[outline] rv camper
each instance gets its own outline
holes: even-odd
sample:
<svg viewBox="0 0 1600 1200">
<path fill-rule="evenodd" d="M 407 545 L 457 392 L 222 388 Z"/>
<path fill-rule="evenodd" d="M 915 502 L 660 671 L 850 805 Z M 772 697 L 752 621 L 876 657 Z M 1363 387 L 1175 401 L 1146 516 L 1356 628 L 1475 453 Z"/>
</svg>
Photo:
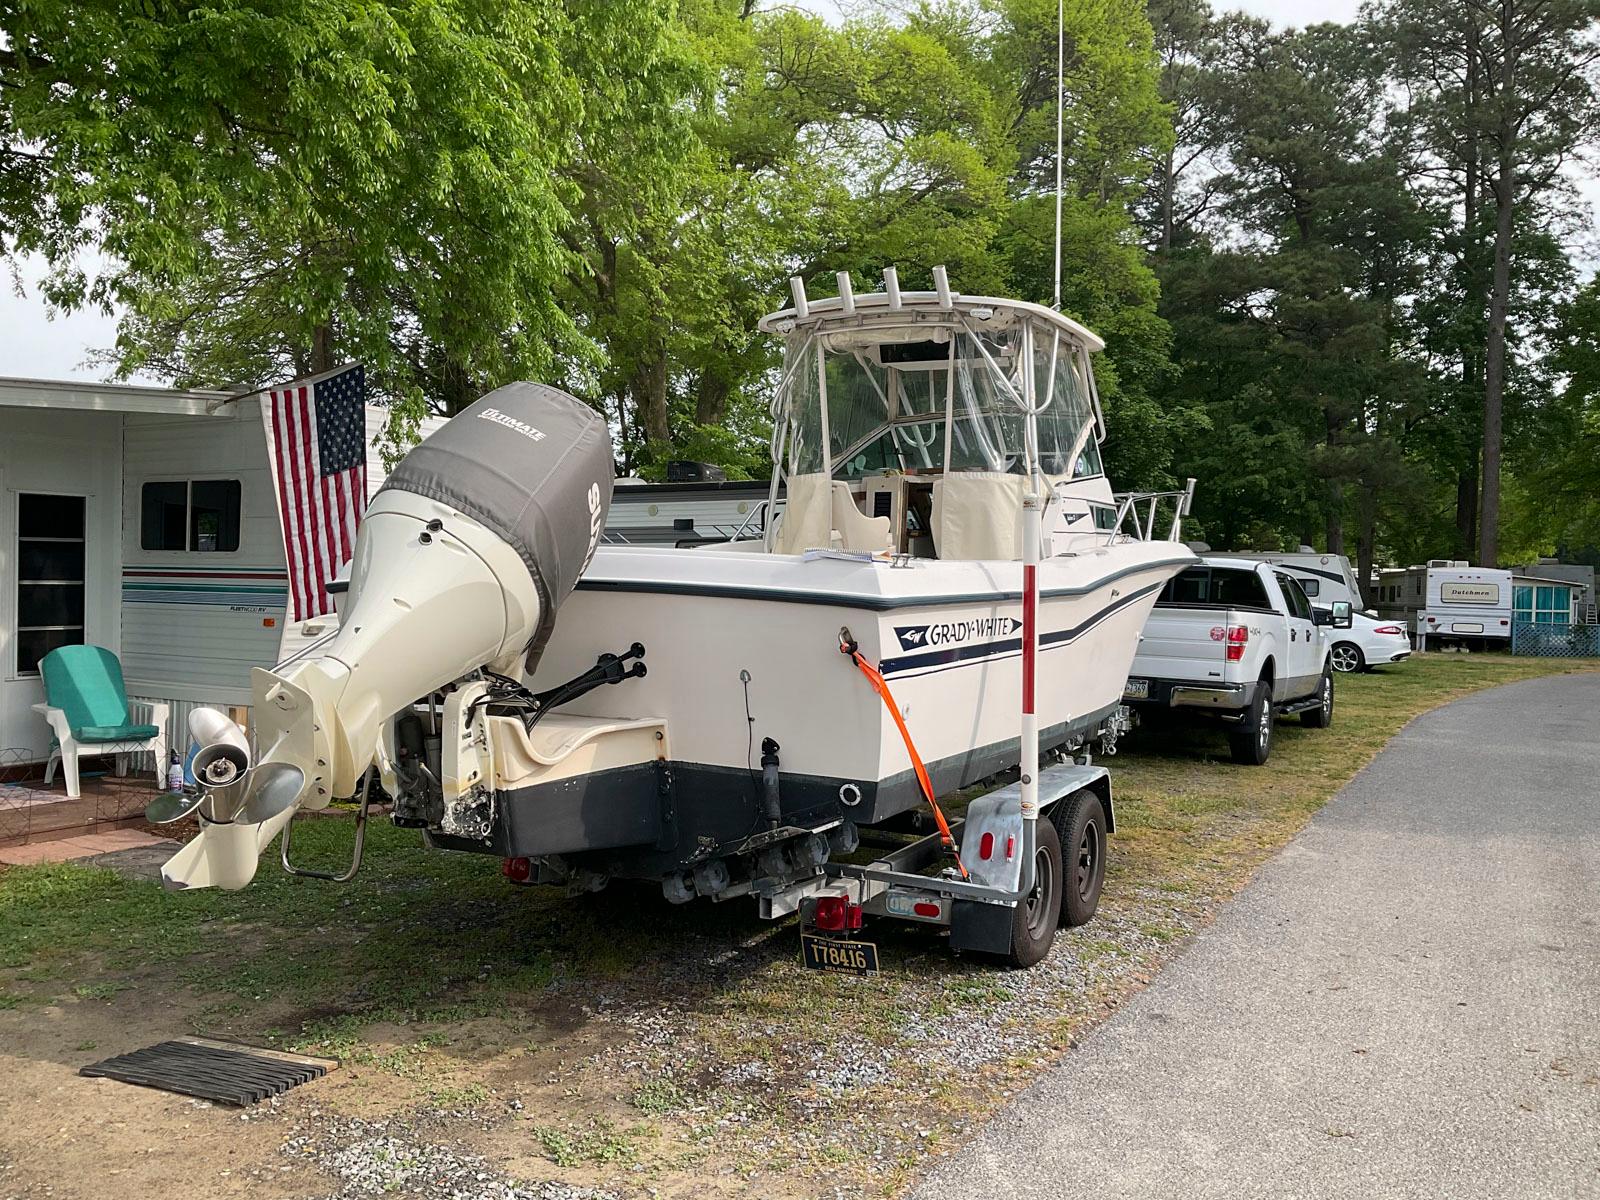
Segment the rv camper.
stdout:
<svg viewBox="0 0 1600 1200">
<path fill-rule="evenodd" d="M 0 378 L 0 561 L 6 565 L 0 590 L 0 747 L 23 761 L 42 761 L 49 751 L 52 732 L 31 706 L 44 700 L 38 662 L 57 646 L 84 642 L 109 648 L 120 657 L 130 699 L 168 704 L 168 745 L 184 746 L 190 709 L 206 705 L 241 715 L 250 702 L 250 669 L 275 664 L 299 643 L 299 627 L 290 629 L 284 547 L 259 402 L 225 392 Z M 384 409 L 366 407 L 367 475 L 369 495 L 385 481 L 383 462 L 371 444 L 386 420 Z"/>
<path fill-rule="evenodd" d="M 1266 562 L 1274 565 L 1297 580 L 1314 607 L 1328 610 L 1335 601 L 1348 601 L 1356 612 L 1366 609 L 1361 590 L 1348 557 L 1341 555 L 1320 553 L 1304 548 L 1297 552 L 1230 552 L 1229 556 Z"/>
<path fill-rule="evenodd" d="M 1510 644 L 1514 624 L 1572 624 L 1584 619 L 1579 603 L 1584 585 L 1578 580 L 1551 578 L 1504 569 L 1475 567 L 1461 560 L 1431 560 L 1427 565 L 1380 571 L 1378 615 L 1406 624 L 1419 650 L 1449 646 L 1461 648 L 1506 649 Z"/>
<path fill-rule="evenodd" d="M 1430 560 L 1428 564 L 1379 572 L 1379 616 L 1405 624 L 1419 649 L 1453 647 L 1503 650 L 1510 642 L 1512 617 L 1512 571 L 1478 566 L 1459 560 Z"/>
</svg>

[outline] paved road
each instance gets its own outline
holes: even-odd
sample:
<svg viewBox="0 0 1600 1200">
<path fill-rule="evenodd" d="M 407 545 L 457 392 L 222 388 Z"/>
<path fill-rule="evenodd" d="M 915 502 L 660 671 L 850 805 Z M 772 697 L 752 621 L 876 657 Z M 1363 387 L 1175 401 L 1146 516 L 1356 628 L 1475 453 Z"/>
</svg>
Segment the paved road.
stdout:
<svg viewBox="0 0 1600 1200">
<path fill-rule="evenodd" d="M 1142 1197 L 1600 1197 L 1600 674 L 1529 681 L 1469 697 L 1417 720 L 1339 794 L 1177 962 L 922 1184 L 920 1200 Z"/>
</svg>

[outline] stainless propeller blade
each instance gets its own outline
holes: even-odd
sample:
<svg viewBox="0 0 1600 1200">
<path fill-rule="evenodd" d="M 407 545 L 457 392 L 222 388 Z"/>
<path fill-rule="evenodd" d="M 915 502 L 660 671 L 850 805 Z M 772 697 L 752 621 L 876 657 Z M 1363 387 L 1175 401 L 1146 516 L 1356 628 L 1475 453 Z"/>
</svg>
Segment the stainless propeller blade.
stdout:
<svg viewBox="0 0 1600 1200">
<path fill-rule="evenodd" d="M 167 793 L 154 800 L 145 810 L 145 818 L 153 824 L 167 824 L 181 819 L 193 813 L 205 799 L 204 792 L 198 792 L 192 795 L 181 793 Z"/>
<path fill-rule="evenodd" d="M 240 811 L 239 819 L 254 824 L 269 820 L 290 808 L 299 798 L 305 788 L 305 775 L 301 769 L 286 763 L 273 762 L 259 765 L 250 773 L 245 800 Z"/>
</svg>

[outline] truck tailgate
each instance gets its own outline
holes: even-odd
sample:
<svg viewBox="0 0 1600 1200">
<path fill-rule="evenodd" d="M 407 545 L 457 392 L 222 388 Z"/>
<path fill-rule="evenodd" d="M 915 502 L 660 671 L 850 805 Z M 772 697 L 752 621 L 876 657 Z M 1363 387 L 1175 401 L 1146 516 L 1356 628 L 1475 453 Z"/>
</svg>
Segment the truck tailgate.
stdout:
<svg viewBox="0 0 1600 1200">
<path fill-rule="evenodd" d="M 1169 607 L 1157 606 L 1145 626 L 1142 640 L 1130 671 L 1130 678 L 1205 681 L 1225 680 L 1226 650 L 1224 641 L 1212 630 L 1223 630 L 1235 615 L 1227 610 Z"/>
</svg>

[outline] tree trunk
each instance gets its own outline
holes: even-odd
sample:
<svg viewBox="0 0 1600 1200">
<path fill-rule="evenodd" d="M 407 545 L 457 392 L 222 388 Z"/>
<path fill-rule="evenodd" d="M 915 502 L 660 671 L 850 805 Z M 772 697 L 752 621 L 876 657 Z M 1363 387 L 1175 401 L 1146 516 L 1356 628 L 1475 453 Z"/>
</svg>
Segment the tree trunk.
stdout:
<svg viewBox="0 0 1600 1200">
<path fill-rule="evenodd" d="M 1494 181 L 1496 212 L 1493 273 L 1484 374 L 1484 413 L 1481 500 L 1479 527 L 1479 566 L 1494 567 L 1498 562 L 1498 529 L 1500 516 L 1502 425 L 1502 415 L 1506 362 L 1506 330 L 1510 280 L 1510 263 L 1516 181 L 1512 129 L 1503 128 L 1498 177 Z"/>
<path fill-rule="evenodd" d="M 455 358 L 448 358 L 441 372 L 440 387 L 446 416 L 454 416 L 478 400 L 477 387 L 470 373 Z"/>
<path fill-rule="evenodd" d="M 1457 482 L 1456 511 L 1456 556 L 1465 559 L 1473 555 L 1477 541 L 1478 479 L 1478 455 L 1474 448 L 1467 463 L 1459 470 Z"/>
<path fill-rule="evenodd" d="M 1158 250 L 1164 253 L 1172 248 L 1176 185 L 1173 176 L 1175 157 L 1175 150 L 1169 150 L 1164 158 L 1160 203 L 1161 232 L 1159 238 Z"/>
<path fill-rule="evenodd" d="M 639 368 L 631 385 L 637 416 L 648 443 L 668 443 L 671 439 L 667 397 L 667 365 L 665 347 L 658 346 Z"/>
<path fill-rule="evenodd" d="M 1370 582 L 1375 565 L 1375 533 L 1377 506 L 1377 490 L 1374 485 L 1364 483 L 1359 492 L 1358 505 L 1357 560 L 1356 566 L 1357 580 L 1362 593 L 1362 599 L 1370 604 Z"/>
<path fill-rule="evenodd" d="M 332 369 L 334 364 L 332 329 L 328 323 L 320 323 L 313 329 L 313 340 L 311 357 L 309 366 L 311 374 L 319 374 Z"/>
<path fill-rule="evenodd" d="M 615 405 L 622 452 L 622 475 L 631 476 L 634 472 L 634 443 L 629 434 L 628 410 L 626 389 L 618 387 L 612 398 Z"/>
<path fill-rule="evenodd" d="M 696 423 L 703 426 L 718 425 L 725 419 L 728 399 L 731 391 L 730 382 L 721 371 L 709 368 L 700 376 L 696 391 Z"/>
</svg>

